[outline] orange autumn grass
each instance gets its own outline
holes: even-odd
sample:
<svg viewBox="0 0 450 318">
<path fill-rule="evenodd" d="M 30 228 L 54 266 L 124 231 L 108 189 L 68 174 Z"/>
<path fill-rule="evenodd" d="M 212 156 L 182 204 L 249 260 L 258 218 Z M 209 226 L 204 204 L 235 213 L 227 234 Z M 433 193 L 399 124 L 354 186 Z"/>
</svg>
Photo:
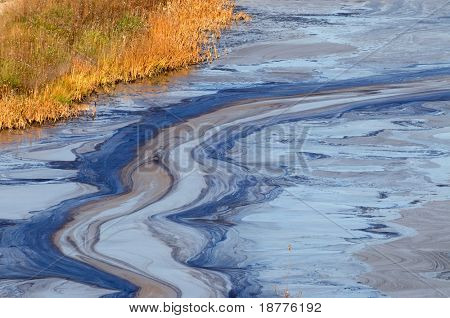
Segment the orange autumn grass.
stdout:
<svg viewBox="0 0 450 318">
<path fill-rule="evenodd" d="M 87 110 L 81 103 L 89 95 L 99 90 L 110 90 L 117 82 L 128 82 L 182 68 L 214 58 L 216 54 L 215 42 L 223 29 L 229 26 L 235 18 L 246 19 L 245 15 L 234 15 L 234 0 L 133 0 L 129 1 L 115 0 L 24 0 L 16 2 L 2 13 L 0 24 L 0 129 L 15 129 L 76 116 Z"/>
</svg>

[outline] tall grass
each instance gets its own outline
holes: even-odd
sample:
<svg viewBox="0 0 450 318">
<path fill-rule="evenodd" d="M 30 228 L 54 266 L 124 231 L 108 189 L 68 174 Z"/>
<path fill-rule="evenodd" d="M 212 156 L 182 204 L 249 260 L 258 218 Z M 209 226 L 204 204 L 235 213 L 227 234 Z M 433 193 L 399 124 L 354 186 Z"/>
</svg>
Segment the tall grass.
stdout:
<svg viewBox="0 0 450 318">
<path fill-rule="evenodd" d="M 222 29 L 232 24 L 234 6 L 231 0 L 28 0 L 14 0 L 14 6 L 8 6 L 0 16 L 0 129 L 19 128 L 78 115 L 85 108 L 79 103 L 96 90 L 109 90 L 116 82 L 127 82 L 181 68 L 213 58 L 216 54 L 214 44 Z"/>
</svg>

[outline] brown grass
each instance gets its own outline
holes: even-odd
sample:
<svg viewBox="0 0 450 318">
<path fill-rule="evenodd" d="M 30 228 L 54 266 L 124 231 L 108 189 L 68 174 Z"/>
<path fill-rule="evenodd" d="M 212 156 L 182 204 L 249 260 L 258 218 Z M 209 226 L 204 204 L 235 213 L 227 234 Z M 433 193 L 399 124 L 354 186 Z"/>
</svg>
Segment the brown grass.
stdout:
<svg viewBox="0 0 450 318">
<path fill-rule="evenodd" d="M 217 54 L 215 44 L 221 30 L 229 26 L 236 17 L 232 0 L 38 0 L 16 0 L 15 6 L 10 6 L 2 13 L 0 21 L 0 129 L 20 128 L 79 115 L 86 109 L 81 103 L 87 96 L 99 90 L 108 91 L 118 82 L 128 82 L 182 68 L 214 58 Z M 238 19 L 246 18 L 239 14 Z"/>
</svg>

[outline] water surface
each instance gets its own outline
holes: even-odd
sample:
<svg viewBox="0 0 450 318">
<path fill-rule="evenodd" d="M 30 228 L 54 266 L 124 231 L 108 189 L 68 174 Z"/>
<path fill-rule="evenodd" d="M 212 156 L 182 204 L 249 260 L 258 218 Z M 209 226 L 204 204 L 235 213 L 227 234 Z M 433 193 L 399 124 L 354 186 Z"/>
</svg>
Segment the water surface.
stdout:
<svg viewBox="0 0 450 318">
<path fill-rule="evenodd" d="M 0 138 L 0 295 L 11 297 L 270 297 L 285 296 L 324 297 L 449 296 L 449 250 L 447 202 L 450 198 L 449 164 L 450 142 L 450 79 L 449 50 L 450 5 L 445 1 L 290 1 L 240 0 L 239 5 L 253 16 L 253 21 L 226 32 L 220 43 L 222 56 L 213 63 L 151 83 L 140 83 L 120 87 L 114 95 L 99 97 L 96 118 L 84 118 L 24 132 L 3 132 Z"/>
</svg>

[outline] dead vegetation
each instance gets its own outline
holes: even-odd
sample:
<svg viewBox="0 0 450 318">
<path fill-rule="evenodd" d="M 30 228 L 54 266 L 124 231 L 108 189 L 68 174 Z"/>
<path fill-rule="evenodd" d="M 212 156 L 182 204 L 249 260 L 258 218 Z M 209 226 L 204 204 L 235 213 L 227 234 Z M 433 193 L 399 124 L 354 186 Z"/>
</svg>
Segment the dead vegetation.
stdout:
<svg viewBox="0 0 450 318">
<path fill-rule="evenodd" d="M 245 14 L 235 15 L 233 0 L 20 0 L 16 0 L 13 6 L 9 5 L 1 12 L 0 27 L 0 129 L 14 129 L 75 116 L 86 110 L 81 102 L 93 92 L 109 90 L 118 82 L 128 82 L 182 68 L 214 58 L 217 54 L 215 44 L 222 30 L 231 25 L 233 20 L 248 20 Z"/>
</svg>

